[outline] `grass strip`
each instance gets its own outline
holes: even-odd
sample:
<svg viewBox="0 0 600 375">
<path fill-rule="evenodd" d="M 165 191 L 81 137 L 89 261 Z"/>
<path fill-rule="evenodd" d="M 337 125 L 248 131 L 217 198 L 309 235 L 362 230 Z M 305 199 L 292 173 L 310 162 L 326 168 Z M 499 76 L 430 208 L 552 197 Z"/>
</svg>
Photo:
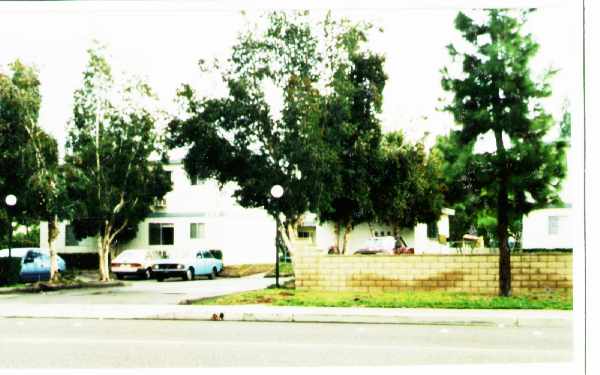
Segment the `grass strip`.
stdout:
<svg viewBox="0 0 600 375">
<path fill-rule="evenodd" d="M 227 305 L 266 304 L 276 306 L 346 307 L 421 308 L 474 309 L 539 309 L 572 310 L 572 295 L 564 293 L 553 293 L 531 294 L 506 297 L 449 292 L 420 292 L 416 291 L 398 292 L 365 293 L 357 292 L 329 292 L 301 291 L 293 289 L 273 289 L 247 292 L 218 297 L 196 300 L 188 303 L 199 305 Z"/>
</svg>

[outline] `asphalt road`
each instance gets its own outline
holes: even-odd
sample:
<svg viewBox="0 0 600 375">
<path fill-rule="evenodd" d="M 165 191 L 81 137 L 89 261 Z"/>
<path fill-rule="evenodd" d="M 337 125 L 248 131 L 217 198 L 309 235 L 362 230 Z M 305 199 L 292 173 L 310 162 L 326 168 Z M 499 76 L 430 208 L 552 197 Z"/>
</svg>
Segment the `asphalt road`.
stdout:
<svg viewBox="0 0 600 375">
<path fill-rule="evenodd" d="M 174 321 L 142 321 L 54 319 L 0 319 L 0 368 L 121 368 L 303 366 L 385 366 L 431 364 L 487 364 L 565 362 L 572 361 L 572 333 L 570 328 L 552 328 L 536 329 L 509 327 L 479 327 L 355 324 L 267 323 Z"/>
<path fill-rule="evenodd" d="M 181 300 L 211 297 L 246 291 L 263 289 L 275 283 L 275 278 L 264 278 L 262 274 L 241 278 L 218 278 L 212 281 L 205 278 L 198 278 L 193 281 L 184 281 L 174 278 L 159 282 L 155 280 L 126 280 L 127 285 L 123 287 L 107 288 L 97 288 L 66 290 L 35 294 L 16 294 L 0 295 L 0 304 L 11 303 L 57 304 L 176 304 Z"/>
</svg>

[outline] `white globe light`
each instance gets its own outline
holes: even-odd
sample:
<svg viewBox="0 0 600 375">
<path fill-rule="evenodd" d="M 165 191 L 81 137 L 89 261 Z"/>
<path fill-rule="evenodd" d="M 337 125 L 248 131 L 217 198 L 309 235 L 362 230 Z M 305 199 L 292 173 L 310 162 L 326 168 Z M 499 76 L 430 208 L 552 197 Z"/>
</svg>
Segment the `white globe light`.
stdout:
<svg viewBox="0 0 600 375">
<path fill-rule="evenodd" d="M 283 187 L 279 185 L 274 185 L 271 189 L 271 195 L 275 198 L 279 198 L 283 195 L 284 191 Z"/>
<path fill-rule="evenodd" d="M 16 204 L 17 200 L 16 196 L 12 194 L 10 194 L 6 196 L 5 201 L 8 206 L 13 206 Z"/>
</svg>

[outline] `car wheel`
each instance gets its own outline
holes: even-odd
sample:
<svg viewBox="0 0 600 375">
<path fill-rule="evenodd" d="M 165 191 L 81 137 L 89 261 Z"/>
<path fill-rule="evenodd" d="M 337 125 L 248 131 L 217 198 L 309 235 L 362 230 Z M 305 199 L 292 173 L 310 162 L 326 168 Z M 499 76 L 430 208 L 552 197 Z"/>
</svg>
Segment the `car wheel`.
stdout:
<svg viewBox="0 0 600 375">
<path fill-rule="evenodd" d="M 142 277 L 144 280 L 148 280 L 151 279 L 152 275 L 151 269 L 149 268 L 143 272 Z"/>
<path fill-rule="evenodd" d="M 194 269 L 190 267 L 186 272 L 184 276 L 182 277 L 184 281 L 190 281 L 194 279 Z"/>
<path fill-rule="evenodd" d="M 163 282 L 164 280 L 164 276 L 157 276 L 156 278 L 158 282 Z"/>
<path fill-rule="evenodd" d="M 216 277 L 216 269 L 213 267 L 210 274 L 208 275 L 210 276 L 208 276 L 210 280 L 214 280 Z"/>
</svg>

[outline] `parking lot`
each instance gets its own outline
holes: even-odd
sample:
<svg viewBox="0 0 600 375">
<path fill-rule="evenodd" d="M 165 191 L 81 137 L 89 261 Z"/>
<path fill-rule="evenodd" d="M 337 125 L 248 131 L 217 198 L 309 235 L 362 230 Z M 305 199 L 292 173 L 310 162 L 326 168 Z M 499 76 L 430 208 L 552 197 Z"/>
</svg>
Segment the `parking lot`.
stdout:
<svg viewBox="0 0 600 375">
<path fill-rule="evenodd" d="M 214 280 L 209 280 L 204 277 L 199 277 L 193 281 L 182 281 L 178 278 L 168 279 L 161 283 L 154 280 L 145 280 L 125 279 L 126 285 L 121 287 L 94 289 L 84 289 L 66 290 L 35 294 L 14 294 L 0 295 L 0 304 L 8 303 L 57 304 L 175 304 L 184 300 L 210 297 L 246 291 L 263 289 L 274 283 L 274 278 L 265 278 L 261 274 L 240 278 L 218 278 Z"/>
</svg>

